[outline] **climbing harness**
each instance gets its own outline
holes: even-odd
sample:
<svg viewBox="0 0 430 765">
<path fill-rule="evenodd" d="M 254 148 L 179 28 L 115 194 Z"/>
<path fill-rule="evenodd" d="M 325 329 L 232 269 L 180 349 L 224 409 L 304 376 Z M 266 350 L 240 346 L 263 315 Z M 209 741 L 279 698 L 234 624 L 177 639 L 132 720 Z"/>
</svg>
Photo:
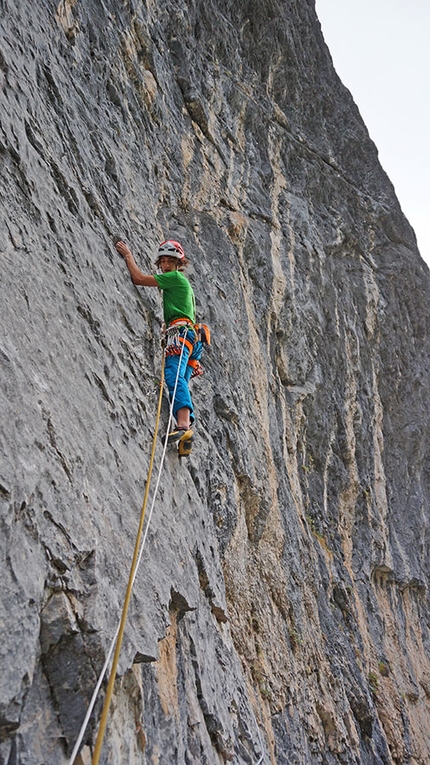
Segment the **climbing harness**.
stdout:
<svg viewBox="0 0 430 765">
<path fill-rule="evenodd" d="M 199 361 L 191 358 L 194 346 L 198 336 L 195 325 L 188 318 L 180 318 L 172 321 L 165 330 L 166 356 L 181 355 L 184 346 L 189 350 L 189 356 L 187 364 L 192 368 L 191 379 L 204 373 L 203 368 Z M 194 342 L 192 342 L 185 336 L 189 332 L 194 332 Z M 184 331 L 186 334 L 183 336 Z"/>
<path fill-rule="evenodd" d="M 192 353 L 193 345 L 194 343 L 187 339 L 186 335 L 189 331 L 194 333 L 196 340 L 197 336 L 193 322 L 186 318 L 180 318 L 172 321 L 165 330 L 166 354 L 168 356 L 181 354 L 181 344 L 184 344 L 188 349 L 190 354 Z"/>
<path fill-rule="evenodd" d="M 204 373 L 203 367 L 200 361 L 191 357 L 194 345 L 195 344 L 180 334 L 185 330 L 194 332 L 195 339 L 194 342 L 198 340 L 203 343 L 210 345 L 210 328 L 205 324 L 194 324 L 189 318 L 184 317 L 173 320 L 165 330 L 166 346 L 166 356 L 172 356 L 181 354 L 182 345 L 185 344 L 189 352 L 188 366 L 192 367 L 191 379 Z"/>
<path fill-rule="evenodd" d="M 97 737 L 92 760 L 92 765 L 98 765 L 101 752 L 116 675 L 132 590 L 141 560 L 151 521 L 160 482 L 167 446 L 167 438 L 173 416 L 173 408 L 179 376 L 180 364 L 180 359 L 170 407 L 166 436 L 152 501 L 144 533 L 143 532 L 149 490 L 152 474 L 162 402 L 165 360 L 164 345 L 163 347 L 161 377 L 155 429 L 148 472 L 133 556 L 125 598 L 120 621 L 109 649 L 107 657 L 92 697 L 76 743 L 68 765 L 73 765 L 80 750 L 85 732 L 96 702 L 99 691 L 107 670 L 115 646 L 115 651 L 106 693 Z M 184 345 L 182 347 L 182 356 Z"/>
</svg>

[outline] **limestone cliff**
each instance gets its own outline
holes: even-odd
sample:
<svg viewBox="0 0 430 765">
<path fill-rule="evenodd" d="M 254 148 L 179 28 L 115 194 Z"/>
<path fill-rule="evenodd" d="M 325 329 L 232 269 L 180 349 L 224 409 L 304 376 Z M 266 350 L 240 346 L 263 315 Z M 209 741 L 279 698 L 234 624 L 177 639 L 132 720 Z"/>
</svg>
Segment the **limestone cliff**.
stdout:
<svg viewBox="0 0 430 765">
<path fill-rule="evenodd" d="M 205 376 L 196 381 L 197 439 L 188 462 L 169 451 L 134 592 L 102 757 L 105 764 L 216 765 L 226 762 L 282 765 L 428 763 L 430 758 L 429 511 L 429 273 L 353 100 L 336 75 L 311 0 L 159 0 L 0 0 L 0 142 L 2 327 L 1 548 L 2 559 L 0 713 L 0 764 L 63 765 L 68 761 L 121 612 L 148 467 L 161 367 L 159 292 L 134 288 L 111 242 L 117 231 L 126 237 L 143 271 L 151 270 L 158 242 L 170 235 L 181 241 L 192 263 L 189 276 L 197 294 L 199 318 L 211 326 L 214 342 L 204 358 Z M 78 762 L 89 763 L 103 696 L 102 689 Z"/>
</svg>

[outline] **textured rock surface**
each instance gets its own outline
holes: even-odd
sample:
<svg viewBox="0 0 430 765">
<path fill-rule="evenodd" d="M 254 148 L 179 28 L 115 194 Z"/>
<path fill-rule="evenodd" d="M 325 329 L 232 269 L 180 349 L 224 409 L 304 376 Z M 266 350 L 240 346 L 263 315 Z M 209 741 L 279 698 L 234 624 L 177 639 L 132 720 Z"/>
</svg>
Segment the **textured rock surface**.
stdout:
<svg viewBox="0 0 430 765">
<path fill-rule="evenodd" d="M 133 597 L 102 758 L 113 763 L 304 763 L 426 763 L 430 760 L 429 521 L 429 274 L 352 99 L 333 71 L 311 0 L 265 0 L 188 2 L 1 0 L 0 105 L 2 335 L 1 546 L 2 562 L 0 712 L 0 762 L 12 765 L 66 764 L 120 616 L 148 466 L 160 371 L 160 299 L 156 291 L 135 289 L 110 243 L 117 230 L 127 237 L 144 271 L 150 268 L 158 240 L 172 234 L 181 240 L 190 255 L 200 317 L 212 326 L 213 344 L 205 359 L 206 375 L 194 385 L 199 437 L 190 460 L 182 465 L 169 453 Z M 91 722 L 80 762 L 87 762 L 95 735 Z"/>
</svg>

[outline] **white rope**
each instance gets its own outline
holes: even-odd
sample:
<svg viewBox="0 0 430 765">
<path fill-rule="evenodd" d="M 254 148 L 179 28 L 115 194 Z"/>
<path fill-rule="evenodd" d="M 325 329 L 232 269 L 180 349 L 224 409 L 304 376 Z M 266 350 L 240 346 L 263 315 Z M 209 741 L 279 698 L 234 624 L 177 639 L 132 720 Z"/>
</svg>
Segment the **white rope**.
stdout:
<svg viewBox="0 0 430 765">
<path fill-rule="evenodd" d="M 262 754 L 260 755 L 258 760 L 256 761 L 255 765 L 260 765 L 263 761 L 265 754 L 260 728 L 257 722 L 255 714 L 251 704 L 250 706 L 250 711 L 254 721 L 255 727 L 258 735 L 260 747 L 261 751 L 262 749 Z M 245 732 L 248 738 L 252 740 L 251 734 L 248 728 L 245 725 Z"/>
<path fill-rule="evenodd" d="M 185 343 L 182 343 L 181 352 L 179 356 L 178 369 L 169 412 L 169 416 L 163 450 L 155 488 L 152 501 L 145 528 L 132 582 L 133 587 L 136 578 L 148 532 L 152 516 L 156 498 L 161 478 L 161 474 L 168 444 L 167 440 L 173 416 L 173 409 L 179 377 L 179 375 Z M 121 620 L 120 620 L 113 638 L 102 670 L 95 688 L 85 717 L 80 730 L 78 738 L 69 761 L 69 765 L 74 765 L 75 760 L 80 750 L 83 738 L 96 702 L 100 688 L 104 678 L 114 649 L 120 628 Z"/>
<path fill-rule="evenodd" d="M 173 417 L 173 409 L 176 393 L 180 369 L 185 343 L 182 343 L 181 352 L 179 356 L 178 368 L 169 413 L 169 417 L 161 460 L 151 506 L 148 515 L 148 517 L 143 536 L 140 550 L 132 583 L 134 583 L 142 556 L 144 547 L 148 533 L 157 494 L 161 478 L 162 469 L 168 444 L 167 439 Z M 186 332 L 184 336 L 185 339 Z"/>
<path fill-rule="evenodd" d="M 262 761 L 263 763 L 264 755 L 264 751 L 263 749 L 261 736 L 259 728 L 257 726 L 257 731 L 259 736 L 260 744 L 260 746 L 263 751 L 263 752 L 256 764 L 257 765 L 261 765 Z"/>
<path fill-rule="evenodd" d="M 81 747 L 82 741 L 97 699 L 99 691 L 106 673 L 117 639 L 120 627 L 120 622 L 119 622 L 113 639 L 110 646 L 105 663 L 101 672 L 93 694 L 85 717 L 80 730 L 79 735 L 72 753 L 69 763 L 69 765 L 73 765 Z"/>
</svg>

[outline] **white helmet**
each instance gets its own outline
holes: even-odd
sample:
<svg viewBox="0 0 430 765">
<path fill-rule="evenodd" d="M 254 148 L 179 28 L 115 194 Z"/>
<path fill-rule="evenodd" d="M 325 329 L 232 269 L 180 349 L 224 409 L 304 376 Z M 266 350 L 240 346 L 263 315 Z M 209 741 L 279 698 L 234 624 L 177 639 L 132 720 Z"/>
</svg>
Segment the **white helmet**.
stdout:
<svg viewBox="0 0 430 765">
<path fill-rule="evenodd" d="M 164 256 L 173 257 L 181 260 L 185 260 L 185 254 L 183 249 L 180 243 L 176 241 L 172 240 L 167 240 L 162 242 L 159 246 L 158 251 L 158 258 Z"/>
</svg>

